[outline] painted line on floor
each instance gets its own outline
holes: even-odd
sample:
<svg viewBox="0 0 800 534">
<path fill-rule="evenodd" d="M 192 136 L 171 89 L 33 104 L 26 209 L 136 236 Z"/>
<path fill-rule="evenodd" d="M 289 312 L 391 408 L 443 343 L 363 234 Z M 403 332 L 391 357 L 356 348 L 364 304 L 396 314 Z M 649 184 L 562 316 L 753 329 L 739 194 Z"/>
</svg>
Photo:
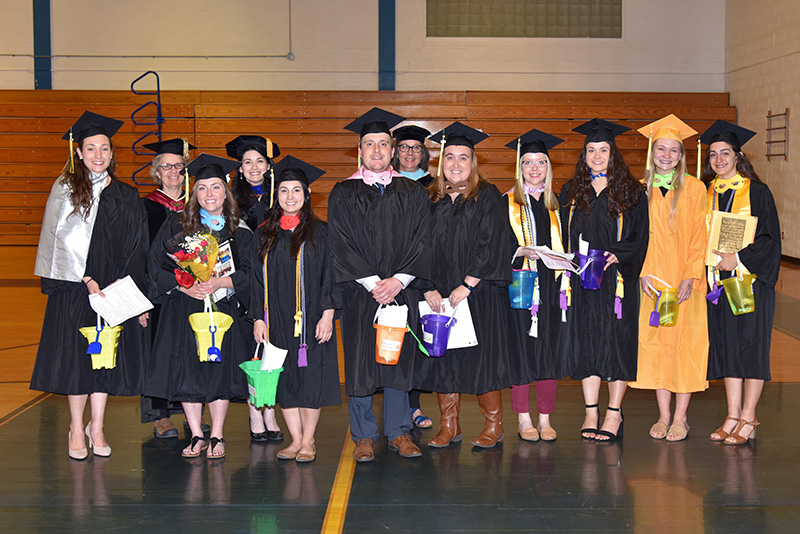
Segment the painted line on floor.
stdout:
<svg viewBox="0 0 800 534">
<path fill-rule="evenodd" d="M 341 534 L 343 530 L 355 468 L 355 462 L 353 458 L 353 453 L 355 445 L 351 438 L 350 427 L 348 426 L 344 443 L 326 512 L 321 534 Z"/>
<path fill-rule="evenodd" d="M 7 415 L 0 418 L 0 426 L 4 425 L 35 406 L 44 400 L 52 394 L 50 393 L 42 393 L 42 394 L 28 402 L 11 412 Z"/>
</svg>

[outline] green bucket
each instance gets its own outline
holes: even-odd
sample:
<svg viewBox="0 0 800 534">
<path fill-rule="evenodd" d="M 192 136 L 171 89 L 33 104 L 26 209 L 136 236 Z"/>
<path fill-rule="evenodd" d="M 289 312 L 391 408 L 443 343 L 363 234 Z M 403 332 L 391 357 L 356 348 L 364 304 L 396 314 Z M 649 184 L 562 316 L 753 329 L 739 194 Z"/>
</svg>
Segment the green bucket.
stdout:
<svg viewBox="0 0 800 534">
<path fill-rule="evenodd" d="M 248 389 L 250 401 L 255 407 L 272 406 L 276 405 L 276 395 L 278 383 L 283 367 L 272 370 L 260 370 L 261 360 L 252 360 L 241 363 L 239 366 L 246 375 L 248 383 Z"/>
</svg>

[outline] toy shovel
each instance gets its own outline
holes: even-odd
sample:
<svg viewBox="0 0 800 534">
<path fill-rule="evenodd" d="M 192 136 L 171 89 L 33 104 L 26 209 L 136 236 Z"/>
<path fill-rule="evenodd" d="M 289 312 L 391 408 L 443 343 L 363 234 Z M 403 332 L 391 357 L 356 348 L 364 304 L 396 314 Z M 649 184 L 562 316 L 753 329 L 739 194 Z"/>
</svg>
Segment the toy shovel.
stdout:
<svg viewBox="0 0 800 534">
<path fill-rule="evenodd" d="M 654 311 L 650 313 L 649 325 L 652 327 L 658 327 L 660 323 L 660 315 L 658 311 L 658 307 L 659 301 L 662 295 L 662 292 L 651 288 L 656 295 L 655 303 L 655 307 Z"/>
<path fill-rule="evenodd" d="M 102 345 L 99 340 L 100 334 L 104 327 L 101 324 L 101 318 L 98 312 L 97 317 L 97 324 L 96 329 L 97 333 L 95 341 L 89 343 L 87 350 L 88 355 L 96 354 L 100 354 L 102 350 Z"/>
<path fill-rule="evenodd" d="M 208 358 L 210 362 L 221 362 L 221 352 L 219 348 L 215 346 L 215 335 L 217 328 L 214 323 L 214 319 L 213 312 L 211 308 L 209 297 L 207 295 L 206 299 L 207 303 L 210 322 L 209 330 L 211 334 L 211 345 L 208 350 Z"/>
</svg>

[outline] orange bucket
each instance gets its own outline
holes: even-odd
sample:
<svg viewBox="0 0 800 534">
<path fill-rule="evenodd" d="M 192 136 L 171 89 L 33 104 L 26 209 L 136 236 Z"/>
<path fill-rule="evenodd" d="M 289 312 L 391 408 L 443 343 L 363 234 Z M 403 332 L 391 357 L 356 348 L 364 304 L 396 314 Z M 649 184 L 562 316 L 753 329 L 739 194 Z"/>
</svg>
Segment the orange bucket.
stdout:
<svg viewBox="0 0 800 534">
<path fill-rule="evenodd" d="M 375 324 L 376 334 L 376 361 L 381 364 L 386 365 L 397 365 L 402 347 L 404 336 L 407 331 L 407 327 L 389 327 L 378 324 Z"/>
</svg>

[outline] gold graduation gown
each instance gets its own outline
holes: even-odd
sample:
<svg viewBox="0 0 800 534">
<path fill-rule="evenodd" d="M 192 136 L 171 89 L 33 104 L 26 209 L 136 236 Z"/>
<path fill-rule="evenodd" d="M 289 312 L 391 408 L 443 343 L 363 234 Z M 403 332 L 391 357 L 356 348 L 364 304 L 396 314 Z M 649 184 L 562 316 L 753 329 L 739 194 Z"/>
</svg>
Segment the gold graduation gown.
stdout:
<svg viewBox="0 0 800 534">
<path fill-rule="evenodd" d="M 695 278 L 691 297 L 679 305 L 678 321 L 675 327 L 649 327 L 650 314 L 654 309 L 654 301 L 642 293 L 639 315 L 639 351 L 637 380 L 628 385 L 642 389 L 665 389 L 677 393 L 689 393 L 707 389 L 708 342 L 704 256 L 706 243 L 706 191 L 704 185 L 696 178 L 686 175 L 684 188 L 679 201 L 674 231 L 670 224 L 669 213 L 674 191 L 669 191 L 664 196 L 659 188 L 653 188 L 649 200 L 650 234 L 649 245 L 641 276 L 651 275 L 659 278 L 676 289 L 683 279 Z M 654 285 L 661 285 L 657 281 L 650 279 Z"/>
</svg>

